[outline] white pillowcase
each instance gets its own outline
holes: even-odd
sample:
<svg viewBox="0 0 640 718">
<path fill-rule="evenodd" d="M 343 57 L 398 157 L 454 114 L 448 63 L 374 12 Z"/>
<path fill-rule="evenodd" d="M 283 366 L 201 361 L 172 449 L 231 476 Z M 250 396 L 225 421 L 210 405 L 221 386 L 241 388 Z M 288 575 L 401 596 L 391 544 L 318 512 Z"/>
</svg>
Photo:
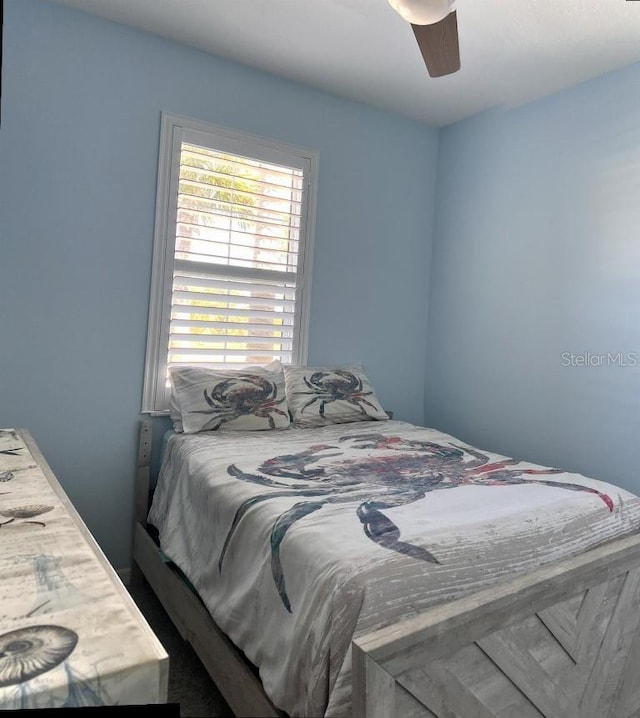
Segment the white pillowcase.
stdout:
<svg viewBox="0 0 640 718">
<path fill-rule="evenodd" d="M 173 424 L 173 428 L 176 433 L 183 433 L 183 429 L 181 413 L 172 389 L 169 400 L 169 413 L 171 420 Z"/>
<path fill-rule="evenodd" d="M 374 420 L 386 420 L 390 418 L 381 406 L 371 383 L 360 364 L 341 367 L 304 367 L 284 366 L 284 372 L 287 398 L 294 425 L 298 427 L 314 427 L 332 424 Z"/>
<path fill-rule="evenodd" d="M 214 430 L 265 430 L 288 427 L 290 423 L 282 365 L 277 359 L 267 365 L 218 370 L 200 366 L 178 365 L 168 368 L 171 386 L 170 415 L 176 432 L 192 433 Z"/>
</svg>

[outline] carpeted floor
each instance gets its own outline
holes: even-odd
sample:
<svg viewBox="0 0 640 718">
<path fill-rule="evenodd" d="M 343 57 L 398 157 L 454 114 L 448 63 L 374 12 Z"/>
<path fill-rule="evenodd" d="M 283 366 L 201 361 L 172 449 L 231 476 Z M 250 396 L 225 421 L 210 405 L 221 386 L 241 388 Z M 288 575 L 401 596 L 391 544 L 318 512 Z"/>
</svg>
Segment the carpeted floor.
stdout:
<svg viewBox="0 0 640 718">
<path fill-rule="evenodd" d="M 169 678 L 168 703 L 180 703 L 180 713 L 182 718 L 232 718 L 232 713 L 191 647 L 180 636 L 152 591 L 146 583 L 142 585 L 128 586 L 130 593 L 151 627 L 169 655 Z"/>
</svg>

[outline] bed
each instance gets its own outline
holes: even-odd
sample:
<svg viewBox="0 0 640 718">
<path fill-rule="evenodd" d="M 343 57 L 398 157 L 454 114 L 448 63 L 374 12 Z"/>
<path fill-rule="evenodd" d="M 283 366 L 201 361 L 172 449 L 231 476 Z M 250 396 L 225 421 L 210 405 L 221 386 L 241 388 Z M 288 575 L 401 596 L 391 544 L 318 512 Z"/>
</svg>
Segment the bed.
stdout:
<svg viewBox="0 0 640 718">
<path fill-rule="evenodd" d="M 640 715 L 640 634 L 640 498 L 608 483 L 486 452 L 438 431 L 388 419 L 269 431 L 205 431 L 168 437 L 149 512 L 150 421 L 141 424 L 134 559 L 184 637 L 191 642 L 236 715 L 246 716 L 412 716 L 604 718 Z"/>
</svg>

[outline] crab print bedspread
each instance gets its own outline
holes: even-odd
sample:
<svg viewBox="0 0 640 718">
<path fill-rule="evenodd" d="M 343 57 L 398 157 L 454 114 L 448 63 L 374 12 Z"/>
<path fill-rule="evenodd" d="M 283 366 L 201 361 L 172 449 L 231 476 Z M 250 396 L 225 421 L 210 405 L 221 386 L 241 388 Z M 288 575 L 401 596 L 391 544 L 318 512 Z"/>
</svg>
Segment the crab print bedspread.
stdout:
<svg viewBox="0 0 640 718">
<path fill-rule="evenodd" d="M 149 519 L 159 530 L 162 548 L 194 585 L 216 621 L 259 670 L 266 691 L 276 706 L 293 716 L 342 716 L 350 714 L 350 644 L 354 637 L 411 616 L 434 605 L 462 597 L 552 561 L 574 555 L 605 542 L 637 531 L 640 526 L 640 499 L 619 487 L 551 467 L 539 466 L 479 450 L 440 432 L 395 421 L 373 421 L 311 429 L 173 435 L 168 442 Z"/>
</svg>

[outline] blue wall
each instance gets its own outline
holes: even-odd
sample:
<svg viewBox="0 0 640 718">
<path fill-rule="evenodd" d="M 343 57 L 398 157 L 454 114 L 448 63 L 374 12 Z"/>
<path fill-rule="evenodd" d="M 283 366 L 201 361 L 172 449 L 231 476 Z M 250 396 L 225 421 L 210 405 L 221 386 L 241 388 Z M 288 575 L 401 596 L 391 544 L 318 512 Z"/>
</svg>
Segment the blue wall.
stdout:
<svg viewBox="0 0 640 718">
<path fill-rule="evenodd" d="M 640 422 L 640 67 L 635 65 L 530 105 L 511 110 L 489 112 L 441 131 L 430 296 L 425 420 L 471 442 L 505 454 L 582 472 L 640 492 L 637 453 Z M 625 361 L 636 366 L 605 365 L 580 367 L 580 362 L 600 363 L 600 359 L 585 354 L 634 353 Z"/>
<path fill-rule="evenodd" d="M 438 133 L 427 127 L 40 0 L 6 0 L 0 164 L 0 425 L 29 427 L 70 496 L 116 567 L 128 565 L 137 425 L 141 398 L 151 261 L 160 111 L 167 110 L 315 149 L 321 155 L 311 320 L 310 363 L 364 361 L 384 403 L 404 419 L 436 426 L 487 449 L 587 473 L 640 492 L 634 458 L 639 428 L 640 358 L 640 66 L 634 66 L 518 109 L 488 112 Z M 563 353 L 586 355 L 637 353 L 638 366 L 563 366 Z M 431 255 L 434 200 L 438 208 Z"/>
<path fill-rule="evenodd" d="M 430 250 L 438 133 L 417 123 L 325 94 L 111 23 L 40 0 L 6 0 L 5 5 L 5 45 L 0 164 L 0 425 L 29 427 L 73 502 L 115 566 L 128 566 L 134 469 L 143 373 L 151 263 L 160 112 L 166 110 L 315 149 L 321 158 L 311 316 L 310 363 L 363 361 L 384 403 L 407 421 L 423 421 L 428 266 Z"/>
</svg>

